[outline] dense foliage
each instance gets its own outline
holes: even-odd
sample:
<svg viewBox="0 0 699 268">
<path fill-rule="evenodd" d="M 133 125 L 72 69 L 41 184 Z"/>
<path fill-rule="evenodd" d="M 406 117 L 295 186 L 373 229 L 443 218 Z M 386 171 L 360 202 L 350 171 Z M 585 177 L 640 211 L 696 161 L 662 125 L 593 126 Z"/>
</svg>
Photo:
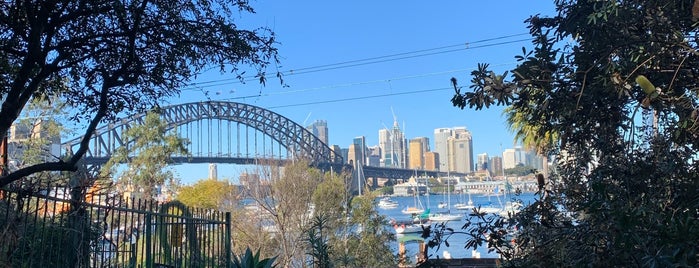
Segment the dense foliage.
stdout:
<svg viewBox="0 0 699 268">
<path fill-rule="evenodd" d="M 396 267 L 396 256 L 392 251 L 390 245 L 396 239 L 392 232 L 385 230 L 386 219 L 377 212 L 374 202 L 375 196 L 371 194 L 352 197 L 350 190 L 350 174 L 323 173 L 317 169 L 310 167 L 308 161 L 297 161 L 284 167 L 282 171 L 272 167 L 257 172 L 260 182 L 247 183 L 243 188 L 243 194 L 248 195 L 253 202 L 248 204 L 247 209 L 242 214 L 234 215 L 236 222 L 241 223 L 235 226 L 234 241 L 243 247 L 260 248 L 262 256 L 277 256 L 276 263 L 284 267 L 306 267 L 310 264 L 316 267 Z"/>
<path fill-rule="evenodd" d="M 523 267 L 618 266 L 673 267 L 696 267 L 699 256 L 699 164 L 696 157 L 699 152 L 699 108 L 699 58 L 697 29 L 699 16 L 699 3 L 688 0 L 575 1 L 556 0 L 557 14 L 552 17 L 531 16 L 526 22 L 531 33 L 534 49 L 517 56 L 518 67 L 498 76 L 484 64 L 472 73 L 471 91 L 466 91 L 452 79 L 456 91 L 452 100 L 455 107 L 480 109 L 495 105 L 506 105 L 506 115 L 520 141 L 543 154 L 554 158 L 555 170 L 541 181 L 538 200 L 512 219 L 497 220 L 486 225 L 468 224 L 463 228 L 474 237 L 467 243 L 469 247 L 487 242 L 507 259 L 506 265 Z"/>
<path fill-rule="evenodd" d="M 198 181 L 192 185 L 186 185 L 181 187 L 178 192 L 176 199 L 188 206 L 197 208 L 212 209 L 223 211 L 231 210 L 232 207 L 238 203 L 238 188 L 227 180 L 204 179 Z"/>
<path fill-rule="evenodd" d="M 44 171 L 75 171 L 79 160 L 86 152 L 91 135 L 99 124 L 114 118 L 121 113 L 133 113 L 153 108 L 160 99 L 177 94 L 182 86 L 186 85 L 191 77 L 211 67 L 233 72 L 234 76 L 242 80 L 244 71 L 239 71 L 240 65 L 251 65 L 256 71 L 255 78 L 264 83 L 265 66 L 277 62 L 274 35 L 267 29 L 247 30 L 238 28 L 234 20 L 242 14 L 254 12 L 246 0 L 174 1 L 159 0 L 85 1 L 62 0 L 58 1 L 5 1 L 0 7 L 0 96 L 2 103 L 0 110 L 0 133 L 6 133 L 31 99 L 49 100 L 56 97 L 65 101 L 71 109 L 70 119 L 80 122 L 88 121 L 80 146 L 69 159 L 49 161 L 22 168 L 0 178 L 0 187 L 33 173 Z"/>
<path fill-rule="evenodd" d="M 170 159 L 174 156 L 189 155 L 186 146 L 187 141 L 172 133 L 167 132 L 168 127 L 157 112 L 148 112 L 143 123 L 129 128 L 125 133 L 123 138 L 131 143 L 127 146 L 119 147 L 102 168 L 102 176 L 110 181 L 114 177 L 124 191 L 135 193 L 142 193 L 141 198 L 149 200 L 157 196 L 157 188 L 162 186 L 167 189 L 175 191 L 179 183 L 172 171 L 166 168 L 170 163 Z M 120 164 L 126 164 L 124 169 L 119 169 Z"/>
</svg>

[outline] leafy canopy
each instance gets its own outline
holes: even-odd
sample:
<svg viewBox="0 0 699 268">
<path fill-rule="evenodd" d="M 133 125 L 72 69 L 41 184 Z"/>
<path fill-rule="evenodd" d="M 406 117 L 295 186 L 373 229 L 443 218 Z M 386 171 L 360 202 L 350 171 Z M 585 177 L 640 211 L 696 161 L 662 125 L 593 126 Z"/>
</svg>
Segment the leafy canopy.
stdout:
<svg viewBox="0 0 699 268">
<path fill-rule="evenodd" d="M 0 6 L 0 83 L 0 133 L 6 133 L 29 101 L 35 98 L 58 97 L 72 107 L 70 119 L 80 122 L 88 120 L 80 147 L 68 160 L 41 163 L 23 168 L 0 178 L 0 187 L 39 171 L 76 171 L 77 161 L 86 153 L 89 138 L 100 123 L 116 118 L 118 114 L 138 112 L 154 107 L 165 97 L 177 95 L 180 89 L 195 75 L 213 66 L 223 72 L 230 71 L 242 81 L 245 71 L 239 71 L 240 65 L 251 65 L 256 71 L 255 77 L 264 84 L 266 66 L 277 61 L 274 34 L 265 28 L 249 30 L 239 28 L 234 20 L 242 13 L 255 13 L 245 0 L 199 0 L 177 1 L 155 0 L 80 1 L 60 0 L 56 1 L 9 1 Z"/>
<path fill-rule="evenodd" d="M 486 241 L 509 261 L 507 265 L 524 267 L 615 266 L 696 266 L 699 252 L 699 214 L 699 165 L 697 161 L 699 138 L 698 110 L 699 68 L 698 36 L 699 2 L 684 0 L 578 1 L 556 0 L 557 14 L 552 17 L 532 16 L 526 22 L 532 36 L 533 50 L 523 49 L 516 68 L 499 76 L 483 63 L 473 73 L 469 91 L 452 79 L 455 92 L 452 101 L 456 107 L 482 109 L 494 105 L 506 105 L 506 116 L 517 138 L 545 155 L 555 157 L 555 171 L 545 179 L 541 177 L 542 187 L 538 200 L 511 220 L 493 221 L 488 226 L 468 225 L 464 229 L 473 235 L 469 247 Z M 517 235 L 516 244 L 510 244 L 515 227 Z"/>
</svg>

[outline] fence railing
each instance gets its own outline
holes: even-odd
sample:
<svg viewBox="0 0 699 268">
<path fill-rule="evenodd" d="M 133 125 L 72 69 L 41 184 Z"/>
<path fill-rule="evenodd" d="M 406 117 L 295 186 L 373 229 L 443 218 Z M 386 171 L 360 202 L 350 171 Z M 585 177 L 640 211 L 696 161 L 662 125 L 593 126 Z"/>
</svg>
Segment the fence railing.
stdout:
<svg viewBox="0 0 699 268">
<path fill-rule="evenodd" d="M 231 267 L 231 220 L 229 212 L 223 213 L 218 211 L 190 208 L 178 202 L 158 203 L 153 201 L 127 200 L 112 194 L 86 194 L 83 190 L 57 186 L 46 186 L 39 189 L 34 188 L 10 187 L 0 190 L 0 267 L 218 267 Z M 83 196 L 82 200 L 74 197 Z"/>
</svg>

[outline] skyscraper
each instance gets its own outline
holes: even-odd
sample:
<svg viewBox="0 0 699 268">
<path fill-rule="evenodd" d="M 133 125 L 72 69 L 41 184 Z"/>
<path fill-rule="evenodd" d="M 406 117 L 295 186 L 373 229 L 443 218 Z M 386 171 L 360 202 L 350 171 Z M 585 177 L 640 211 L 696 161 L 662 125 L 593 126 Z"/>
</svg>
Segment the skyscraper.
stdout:
<svg viewBox="0 0 699 268">
<path fill-rule="evenodd" d="M 503 164 L 502 157 L 498 156 L 493 156 L 490 160 L 490 171 L 493 176 L 502 176 L 503 170 Z"/>
<path fill-rule="evenodd" d="M 478 154 L 477 162 L 477 166 L 476 170 L 480 171 L 483 170 L 489 170 L 489 161 L 488 154 L 486 153 L 481 153 L 483 154 Z"/>
<path fill-rule="evenodd" d="M 390 133 L 388 129 L 379 129 L 379 146 L 381 150 L 381 157 L 380 161 L 382 166 L 387 167 L 393 167 L 393 163 L 396 163 L 393 160 L 393 153 Z"/>
<path fill-rule="evenodd" d="M 502 159 L 503 168 L 506 169 L 514 168 L 518 163 L 516 157 L 516 153 L 515 149 L 511 148 L 509 148 L 504 150 L 503 154 Z"/>
<path fill-rule="evenodd" d="M 354 137 L 352 145 L 350 145 L 348 158 L 355 163 L 355 167 L 358 165 L 366 165 L 367 161 L 366 159 L 367 153 L 365 138 L 364 136 Z"/>
<path fill-rule="evenodd" d="M 327 121 L 325 120 L 316 120 L 315 122 L 305 128 L 308 130 L 314 135 L 317 137 L 327 145 L 329 146 Z"/>
<path fill-rule="evenodd" d="M 472 139 L 471 133 L 464 127 L 453 128 L 452 136 L 447 140 L 448 148 L 448 152 L 449 170 L 464 173 L 468 173 L 473 172 L 474 167 L 474 163 Z"/>
<path fill-rule="evenodd" d="M 424 169 L 427 170 L 431 170 L 436 171 L 438 170 L 439 162 L 439 155 L 435 152 L 426 152 L 424 155 Z"/>
<path fill-rule="evenodd" d="M 438 128 L 434 130 L 434 144 L 435 142 L 434 150 L 438 155 L 439 160 L 439 164 L 438 171 L 449 171 L 448 156 L 448 149 L 447 142 L 448 138 L 452 136 L 452 130 L 449 128 Z"/>
<path fill-rule="evenodd" d="M 383 129 L 379 130 L 379 145 L 382 151 L 383 156 L 382 158 L 383 166 L 388 167 L 392 167 L 403 168 L 407 167 L 407 144 L 404 135 L 399 126 L 397 121 L 394 121 L 393 128 L 391 129 Z"/>
<path fill-rule="evenodd" d="M 424 150 L 424 145 L 421 139 L 415 138 L 410 140 L 409 145 L 409 164 L 408 168 L 413 169 L 423 169 L 424 165 L 424 158 L 423 154 Z"/>
<path fill-rule="evenodd" d="M 381 148 L 378 146 L 372 146 L 367 148 L 367 165 L 370 166 L 380 167 L 381 152 Z"/>
</svg>

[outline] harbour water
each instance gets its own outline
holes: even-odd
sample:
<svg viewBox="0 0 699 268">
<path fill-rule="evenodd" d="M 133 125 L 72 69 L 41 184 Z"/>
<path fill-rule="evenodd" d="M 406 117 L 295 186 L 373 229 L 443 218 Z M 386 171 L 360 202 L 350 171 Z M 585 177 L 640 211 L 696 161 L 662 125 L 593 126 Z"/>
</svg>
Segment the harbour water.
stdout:
<svg viewBox="0 0 699 268">
<path fill-rule="evenodd" d="M 449 247 L 443 244 L 438 250 L 435 248 L 427 248 L 428 254 L 432 258 L 450 256 L 453 258 L 469 258 L 474 257 L 474 253 L 482 258 L 495 258 L 500 257 L 494 252 L 488 252 L 487 247 L 479 248 L 474 252 L 470 249 L 465 249 L 466 235 L 462 234 L 455 234 L 449 238 Z M 534 193 L 523 193 L 517 196 L 505 195 L 498 196 L 470 195 L 474 206 L 488 207 L 489 206 L 501 208 L 509 201 L 513 198 L 520 200 L 526 205 L 534 201 L 535 197 Z M 415 197 L 411 196 L 392 196 L 391 199 L 398 202 L 398 207 L 390 209 L 377 208 L 380 214 L 385 216 L 388 220 L 405 221 L 410 220 L 410 215 L 404 214 L 400 211 L 408 206 L 414 206 L 416 201 Z M 460 221 L 451 221 L 447 222 L 447 226 L 457 231 L 466 231 L 462 229 L 470 210 L 458 210 L 453 208 L 454 203 L 467 203 L 469 198 L 467 195 L 452 195 L 450 213 L 463 215 Z M 447 196 L 443 195 L 431 195 L 427 196 L 421 196 L 417 199 L 425 209 L 429 208 L 431 213 L 437 213 L 446 211 L 446 208 L 437 208 L 440 202 L 448 203 Z M 406 255 L 414 258 L 418 252 L 418 247 L 417 243 L 406 244 Z M 393 247 L 396 253 L 398 252 L 398 242 L 395 242 Z M 387 226 L 388 231 L 394 231 L 393 226 Z M 397 234 L 397 239 L 404 235 L 402 234 Z M 406 235 L 421 235 L 419 234 L 404 234 Z M 437 223 L 432 222 L 432 227 Z"/>
</svg>

